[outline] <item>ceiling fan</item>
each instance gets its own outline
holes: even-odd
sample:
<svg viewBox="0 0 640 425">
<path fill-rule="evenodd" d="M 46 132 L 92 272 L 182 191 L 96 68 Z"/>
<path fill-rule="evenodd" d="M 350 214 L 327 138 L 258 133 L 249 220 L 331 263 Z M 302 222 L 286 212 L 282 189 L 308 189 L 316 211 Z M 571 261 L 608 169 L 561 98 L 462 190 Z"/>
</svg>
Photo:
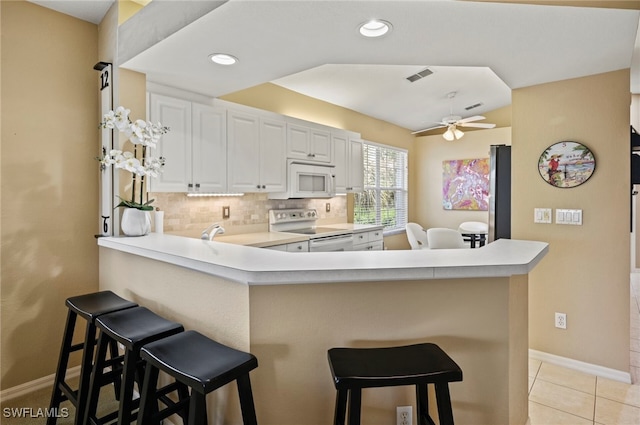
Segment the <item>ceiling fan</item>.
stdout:
<svg viewBox="0 0 640 425">
<path fill-rule="evenodd" d="M 482 128 L 489 129 L 495 127 L 495 124 L 489 123 L 478 123 L 474 122 L 486 119 L 484 116 L 478 115 L 465 118 L 452 114 L 452 107 L 450 110 L 450 115 L 443 118 L 437 125 L 416 131 L 412 132 L 412 135 L 439 128 L 447 128 L 447 131 L 443 135 L 444 138 L 449 141 L 457 140 L 464 136 L 464 133 L 457 127 Z M 456 92 L 452 92 L 447 95 L 451 102 L 456 94 Z"/>
</svg>

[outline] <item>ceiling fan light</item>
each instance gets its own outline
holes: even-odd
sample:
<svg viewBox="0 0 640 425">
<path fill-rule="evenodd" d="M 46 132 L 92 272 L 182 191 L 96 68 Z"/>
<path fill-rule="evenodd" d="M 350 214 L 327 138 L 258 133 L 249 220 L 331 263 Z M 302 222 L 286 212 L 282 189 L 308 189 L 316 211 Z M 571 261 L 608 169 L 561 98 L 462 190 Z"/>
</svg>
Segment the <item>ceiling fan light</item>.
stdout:
<svg viewBox="0 0 640 425">
<path fill-rule="evenodd" d="M 457 129 L 454 129 L 453 133 L 455 137 L 455 140 L 458 140 L 464 136 L 464 132 L 456 128 Z"/>
<path fill-rule="evenodd" d="M 453 141 L 455 138 L 455 136 L 452 130 L 450 129 L 449 129 L 443 134 L 443 138 L 448 141 Z"/>
</svg>

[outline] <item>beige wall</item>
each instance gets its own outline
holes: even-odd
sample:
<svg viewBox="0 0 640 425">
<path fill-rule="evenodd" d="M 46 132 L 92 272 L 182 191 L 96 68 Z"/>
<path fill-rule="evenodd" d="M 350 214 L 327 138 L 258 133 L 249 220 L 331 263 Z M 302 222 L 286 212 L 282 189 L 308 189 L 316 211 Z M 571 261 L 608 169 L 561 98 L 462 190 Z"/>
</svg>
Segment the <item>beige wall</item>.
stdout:
<svg viewBox="0 0 640 425">
<path fill-rule="evenodd" d="M 628 70 L 604 74 L 514 90 L 512 102 L 513 127 L 465 133 L 464 139 L 454 143 L 444 141 L 439 135 L 416 138 L 414 165 L 417 191 L 413 204 L 414 219 L 425 227 L 442 226 L 456 228 L 461 221 L 472 220 L 486 221 L 486 212 L 446 211 L 441 208 L 442 160 L 487 157 L 490 144 L 512 144 L 512 237 L 550 242 L 551 253 L 530 276 L 530 348 L 622 371 L 629 371 L 629 271 L 630 267 L 628 134 L 630 93 Z M 580 141 L 591 148 L 597 159 L 596 173 L 585 185 L 571 189 L 553 188 L 542 180 L 537 170 L 538 157 L 549 145 L 562 140 Z M 533 211 L 535 207 L 556 208 L 579 208 L 583 210 L 583 226 L 533 224 Z M 554 312 L 567 313 L 568 330 L 559 330 L 554 327 Z"/>
<path fill-rule="evenodd" d="M 629 127 L 629 69 L 609 73 L 514 90 L 512 96 L 513 127 L 512 142 L 512 234 L 513 238 L 540 240 L 550 242 L 550 253 L 530 276 L 530 348 L 622 371 L 629 371 L 629 291 L 630 247 Z M 595 155 L 597 163 L 594 175 L 583 185 L 570 189 L 561 189 L 550 186 L 540 178 L 537 168 L 538 157 L 547 146 L 562 140 L 578 141 L 589 147 Z M 577 208 L 583 210 L 583 226 L 532 223 L 534 207 L 559 208 Z M 554 311 L 567 313 L 567 331 L 554 328 Z"/>
<path fill-rule="evenodd" d="M 414 152 L 415 156 L 413 173 L 416 190 L 413 202 L 414 210 L 413 220 L 425 228 L 434 227 L 446 227 L 456 229 L 462 222 L 469 221 L 488 222 L 488 211 L 445 210 L 442 206 L 442 183 L 443 161 L 457 159 L 489 158 L 490 145 L 499 144 L 511 145 L 511 127 L 506 127 L 480 131 L 467 131 L 462 139 L 452 142 L 445 141 L 441 134 L 416 138 Z"/>
<path fill-rule="evenodd" d="M 23 1 L 1 1 L 2 44 L 1 61 L 2 70 L 1 193 L 2 215 L 1 252 L 1 352 L 2 390 L 54 373 L 66 314 L 64 301 L 68 296 L 95 291 L 98 287 L 98 253 L 94 236 L 98 229 L 97 210 L 98 165 L 94 159 L 98 152 L 98 73 L 92 69 L 97 60 L 97 26 Z"/>
</svg>

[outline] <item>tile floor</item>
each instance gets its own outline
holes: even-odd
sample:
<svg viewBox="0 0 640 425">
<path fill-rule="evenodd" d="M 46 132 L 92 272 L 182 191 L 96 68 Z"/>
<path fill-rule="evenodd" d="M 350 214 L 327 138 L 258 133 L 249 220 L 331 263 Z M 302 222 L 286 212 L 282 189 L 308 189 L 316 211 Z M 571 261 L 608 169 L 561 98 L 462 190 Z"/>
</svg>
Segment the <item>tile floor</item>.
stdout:
<svg viewBox="0 0 640 425">
<path fill-rule="evenodd" d="M 626 384 L 580 372 L 532 359 L 529 360 L 529 413 L 532 425 L 640 425 L 640 273 L 632 273 L 631 278 L 631 347 L 630 360 L 633 385 Z"/>
</svg>

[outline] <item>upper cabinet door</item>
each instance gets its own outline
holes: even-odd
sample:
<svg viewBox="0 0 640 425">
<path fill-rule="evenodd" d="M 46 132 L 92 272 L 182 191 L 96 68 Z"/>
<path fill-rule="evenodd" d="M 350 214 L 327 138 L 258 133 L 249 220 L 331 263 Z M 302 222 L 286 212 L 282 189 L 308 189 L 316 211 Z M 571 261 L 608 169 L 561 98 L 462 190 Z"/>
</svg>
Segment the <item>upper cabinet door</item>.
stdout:
<svg viewBox="0 0 640 425">
<path fill-rule="evenodd" d="M 227 188 L 227 157 L 226 108 L 193 103 L 192 108 L 192 176 L 193 190 L 203 192 L 225 192 Z"/>
<path fill-rule="evenodd" d="M 364 190 L 363 142 L 357 137 L 355 133 L 337 131 L 332 134 L 334 153 L 336 192 L 339 193 L 360 192 Z"/>
<path fill-rule="evenodd" d="M 151 93 L 150 98 L 150 112 L 149 117 L 152 122 L 159 123 L 170 128 L 169 132 L 163 135 L 155 149 L 151 150 L 151 155 L 155 157 L 161 157 L 165 159 L 165 165 L 161 174 L 156 178 L 151 179 L 149 190 L 156 192 L 185 192 L 190 182 L 191 170 L 191 102 Z"/>
<path fill-rule="evenodd" d="M 308 128 L 294 124 L 287 124 L 287 157 L 293 159 L 310 160 L 309 143 L 310 132 Z"/>
<path fill-rule="evenodd" d="M 332 149 L 331 132 L 312 128 L 310 138 L 310 152 L 314 161 L 330 163 L 333 161 Z"/>
<path fill-rule="evenodd" d="M 286 147 L 287 127 L 285 121 L 271 118 L 260 118 L 260 183 L 264 192 L 285 192 L 287 179 L 286 158 Z"/>
<path fill-rule="evenodd" d="M 335 176 L 335 187 L 336 193 L 346 193 L 348 190 L 348 184 L 347 184 L 349 168 L 347 163 L 348 161 L 348 146 L 349 146 L 347 133 L 343 132 L 336 132 L 332 135 L 334 152 Z"/>
<path fill-rule="evenodd" d="M 349 149 L 348 164 L 347 168 L 348 172 L 348 186 L 350 192 L 364 192 L 364 163 L 363 142 L 358 138 L 349 138 Z"/>
<path fill-rule="evenodd" d="M 328 131 L 314 128 L 292 123 L 287 124 L 287 157 L 291 159 L 297 159 L 305 161 L 331 163 L 333 159 L 332 154 L 332 146 L 331 133 Z"/>
<path fill-rule="evenodd" d="M 260 146 L 259 139 L 260 131 L 259 126 L 260 122 L 258 116 L 244 112 L 229 109 L 227 112 L 227 130 L 228 142 L 227 146 L 228 152 L 227 170 L 229 190 L 235 192 L 255 192 L 260 190 L 260 179 L 259 164 Z"/>
</svg>

